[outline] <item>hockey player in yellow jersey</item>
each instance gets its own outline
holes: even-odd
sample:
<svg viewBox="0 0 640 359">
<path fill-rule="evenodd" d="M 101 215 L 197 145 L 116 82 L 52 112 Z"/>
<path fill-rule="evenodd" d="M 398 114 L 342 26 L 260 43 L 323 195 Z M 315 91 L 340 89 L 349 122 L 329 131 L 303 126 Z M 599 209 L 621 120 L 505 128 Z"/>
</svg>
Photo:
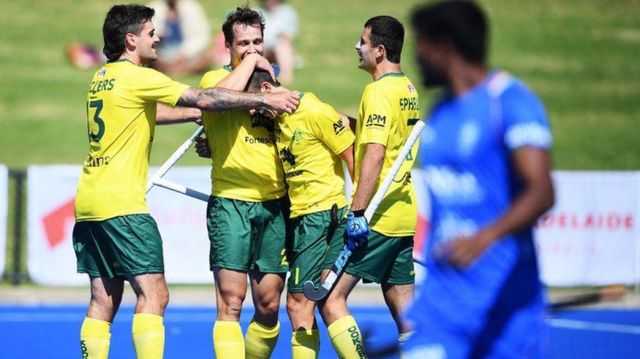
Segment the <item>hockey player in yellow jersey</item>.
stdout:
<svg viewBox="0 0 640 359">
<path fill-rule="evenodd" d="M 360 62 L 359 67 L 371 75 L 373 82 L 367 85 L 363 93 L 356 125 L 354 193 L 347 219 L 347 237 L 363 237 L 369 239 L 355 249 L 343 273 L 321 307 L 321 313 L 328 327 L 329 336 L 340 357 L 355 358 L 364 356 L 363 341 L 356 322 L 347 309 L 346 302 L 348 295 L 359 280 L 380 283 L 385 301 L 396 323 L 401 340 L 407 337 L 408 328 L 403 327 L 400 316 L 403 308 L 412 300 L 414 287 L 414 271 L 412 258 L 413 238 L 416 222 L 415 197 L 410 177 L 410 172 L 417 149 L 416 145 L 405 160 L 369 224 L 364 217 L 364 213 L 373 195 L 395 161 L 413 126 L 419 118 L 418 94 L 411 82 L 401 71 L 400 62 L 404 33 L 403 25 L 394 18 L 387 16 L 378 16 L 368 20 L 356 47 Z M 325 258 L 324 268 L 328 270 L 342 248 L 342 244 L 332 244 Z"/>
<path fill-rule="evenodd" d="M 212 193 L 207 210 L 207 224 L 210 243 L 210 267 L 214 275 L 216 294 L 217 315 L 212 334 L 215 355 L 219 358 L 242 358 L 245 353 L 247 358 L 266 358 L 270 356 L 276 344 L 280 329 L 278 314 L 280 299 L 288 266 L 285 247 L 285 225 L 288 208 L 283 172 L 276 150 L 273 121 L 260 116 L 251 116 L 248 111 L 231 111 L 223 113 L 202 113 L 208 145 L 212 152 Z M 257 63 L 262 63 L 264 21 L 260 13 L 243 6 L 229 14 L 222 27 L 231 61 L 229 65 L 206 73 L 201 80 L 200 87 L 216 87 L 242 91 Z M 240 315 L 248 288 L 247 277 L 251 286 L 255 313 L 244 337 L 239 324 Z"/>
<path fill-rule="evenodd" d="M 147 7 L 138 5 L 116 5 L 109 10 L 103 26 L 104 52 L 109 62 L 96 72 L 90 85 L 87 97 L 87 122 L 90 150 L 81 172 L 75 204 L 76 222 L 73 232 L 73 243 L 77 258 L 77 272 L 89 274 L 91 289 L 91 298 L 87 314 L 81 329 L 81 350 L 84 358 L 107 358 L 110 344 L 110 326 L 121 302 L 125 280 L 130 282 L 137 299 L 132 329 L 137 358 L 162 358 L 164 341 L 163 316 L 168 300 L 160 235 L 145 203 L 145 191 L 149 157 L 155 129 L 157 103 L 173 106 L 196 107 L 210 111 L 259 108 L 263 107 L 292 112 L 298 105 L 298 95 L 293 93 L 278 95 L 247 94 L 220 89 L 196 89 L 174 81 L 163 74 L 143 66 L 158 58 L 155 48 L 159 41 L 151 20 L 155 11 Z"/>
<path fill-rule="evenodd" d="M 315 304 L 303 295 L 303 284 L 308 280 L 319 286 L 325 253 L 333 242 L 342 244 L 347 222 L 339 220 L 345 217 L 347 204 L 344 192 L 345 182 L 342 161 L 346 164 L 349 174 L 353 177 L 353 151 L 354 135 L 349 128 L 345 118 L 311 92 L 300 94 L 300 104 L 297 110 L 291 114 L 280 114 L 276 116 L 275 135 L 278 153 L 283 166 L 291 207 L 290 239 L 287 248 L 290 274 L 287 285 L 287 309 L 292 325 L 292 355 L 293 359 L 317 358 L 320 344 L 315 314 Z M 265 70 L 255 70 L 248 85 L 248 92 L 287 92 L 288 90 L 272 79 Z"/>
</svg>

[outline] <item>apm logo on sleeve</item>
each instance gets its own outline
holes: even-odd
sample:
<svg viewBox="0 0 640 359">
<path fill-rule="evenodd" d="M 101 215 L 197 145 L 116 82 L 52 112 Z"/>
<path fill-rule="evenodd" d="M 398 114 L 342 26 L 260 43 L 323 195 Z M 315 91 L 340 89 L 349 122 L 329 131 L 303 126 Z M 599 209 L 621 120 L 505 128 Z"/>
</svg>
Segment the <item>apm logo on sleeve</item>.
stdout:
<svg viewBox="0 0 640 359">
<path fill-rule="evenodd" d="M 338 121 L 333 123 L 333 129 L 335 134 L 337 135 L 344 131 L 346 127 L 345 127 L 344 123 L 340 120 Z"/>
<path fill-rule="evenodd" d="M 370 114 L 366 122 L 366 127 L 385 127 L 386 121 L 386 116 L 381 115 L 377 114 Z"/>
</svg>

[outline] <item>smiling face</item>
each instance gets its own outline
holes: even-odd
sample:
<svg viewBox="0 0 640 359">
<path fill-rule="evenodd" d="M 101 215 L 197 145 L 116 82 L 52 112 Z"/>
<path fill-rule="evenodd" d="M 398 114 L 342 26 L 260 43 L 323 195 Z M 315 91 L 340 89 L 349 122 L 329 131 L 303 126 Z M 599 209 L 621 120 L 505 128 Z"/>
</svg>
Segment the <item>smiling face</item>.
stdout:
<svg viewBox="0 0 640 359">
<path fill-rule="evenodd" d="M 254 25 L 250 25 L 239 23 L 233 24 L 233 39 L 231 44 L 227 43 L 230 54 L 232 68 L 235 68 L 247 54 L 254 53 L 263 54 L 263 35 L 259 24 Z"/>
<path fill-rule="evenodd" d="M 143 64 L 154 61 L 158 58 L 156 47 L 160 40 L 151 21 L 144 22 L 144 24 L 139 34 L 138 35 L 130 33 L 127 34 L 127 40 L 131 45 L 135 46 L 135 53 Z"/>
<path fill-rule="evenodd" d="M 376 59 L 379 54 L 378 47 L 372 45 L 370 37 L 371 33 L 371 29 L 368 27 L 364 29 L 360 39 L 356 44 L 355 49 L 357 51 L 359 58 L 359 62 L 358 67 L 367 71 L 372 72 L 375 68 L 377 63 Z"/>
</svg>

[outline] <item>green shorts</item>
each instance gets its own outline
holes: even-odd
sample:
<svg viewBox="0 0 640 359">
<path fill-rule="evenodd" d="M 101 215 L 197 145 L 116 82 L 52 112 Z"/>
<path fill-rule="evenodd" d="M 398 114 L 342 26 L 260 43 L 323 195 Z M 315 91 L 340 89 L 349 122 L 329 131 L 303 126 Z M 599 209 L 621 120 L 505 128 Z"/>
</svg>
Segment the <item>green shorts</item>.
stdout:
<svg viewBox="0 0 640 359">
<path fill-rule="evenodd" d="M 303 286 L 306 281 L 313 281 L 314 285 L 320 286 L 320 277 L 325 254 L 329 248 L 329 244 L 335 242 L 343 243 L 343 237 L 346 230 L 346 223 L 343 221 L 337 223 L 331 238 L 327 237 L 329 228 L 331 223 L 331 210 L 327 210 L 297 217 L 291 220 L 292 232 L 292 242 L 288 249 L 290 268 L 291 272 L 288 281 L 288 292 L 297 293 L 303 292 Z M 337 220 L 343 218 L 346 212 L 346 206 L 337 211 Z"/>
<path fill-rule="evenodd" d="M 73 245 L 77 260 L 77 273 L 86 273 L 92 277 L 124 277 L 149 273 L 164 273 L 164 267 L 162 245 L 162 240 L 155 221 L 149 214 L 136 214 L 116 217 L 102 221 L 84 221 L 76 223 L 73 230 Z"/>
<path fill-rule="evenodd" d="M 220 268 L 246 272 L 253 270 L 264 273 L 286 273 L 288 269 L 285 246 L 286 238 L 285 232 L 286 227 L 283 209 L 288 208 L 288 202 L 285 198 L 261 202 L 251 202 L 212 196 L 209 200 L 207 210 L 207 224 L 210 243 L 210 269 Z"/>
<path fill-rule="evenodd" d="M 398 285 L 412 284 L 416 281 L 413 262 L 413 236 L 399 237 L 389 237 L 374 231 L 370 231 L 367 242 L 354 250 L 344 271 L 350 274 L 361 278 L 365 281 L 387 284 Z M 344 242 L 335 241 L 330 244 L 330 248 L 324 260 L 323 269 L 330 269 L 344 246 Z"/>
</svg>

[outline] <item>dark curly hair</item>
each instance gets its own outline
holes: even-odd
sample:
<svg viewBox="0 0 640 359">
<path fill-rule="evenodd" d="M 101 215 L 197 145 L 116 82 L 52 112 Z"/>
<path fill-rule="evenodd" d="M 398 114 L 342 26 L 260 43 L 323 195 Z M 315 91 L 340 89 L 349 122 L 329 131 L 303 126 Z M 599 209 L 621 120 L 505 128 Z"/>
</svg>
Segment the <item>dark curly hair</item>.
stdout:
<svg viewBox="0 0 640 359">
<path fill-rule="evenodd" d="M 260 13 L 247 7 L 237 7 L 235 11 L 231 12 L 227 17 L 223 25 L 222 26 L 222 30 L 224 34 L 225 40 L 229 44 L 233 42 L 234 36 L 233 31 L 233 27 L 235 23 L 243 24 L 248 26 L 252 26 L 259 25 L 262 35 L 264 32 L 264 19 Z"/>
<path fill-rule="evenodd" d="M 129 33 L 138 35 L 147 21 L 151 20 L 154 15 L 155 11 L 151 8 L 145 6 L 134 4 L 128 5 L 116 5 L 111 8 L 107 14 L 103 26 L 103 33 L 104 45 L 103 52 L 109 62 L 118 60 L 125 50 L 125 37 Z"/>
</svg>

